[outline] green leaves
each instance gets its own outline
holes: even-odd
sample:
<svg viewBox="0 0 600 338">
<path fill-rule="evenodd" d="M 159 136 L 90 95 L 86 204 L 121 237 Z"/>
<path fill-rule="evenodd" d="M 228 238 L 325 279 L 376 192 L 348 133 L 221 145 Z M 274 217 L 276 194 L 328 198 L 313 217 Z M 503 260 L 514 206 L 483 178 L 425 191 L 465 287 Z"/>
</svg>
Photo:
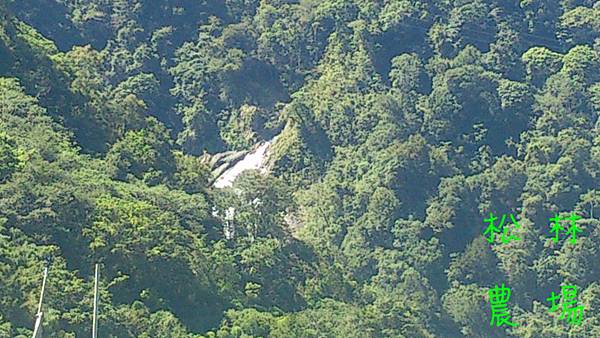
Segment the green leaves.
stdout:
<svg viewBox="0 0 600 338">
<path fill-rule="evenodd" d="M 562 65 L 562 55 L 552 51 L 544 47 L 533 47 L 525 52 L 522 57 L 522 62 L 524 63 L 528 80 L 533 84 L 539 87 L 543 85 L 546 79 L 551 75 L 558 71 Z"/>
<path fill-rule="evenodd" d="M 20 167 L 20 162 L 19 153 L 17 148 L 15 142 L 4 133 L 0 133 L 0 184 L 4 182 L 9 179 L 12 174 Z"/>
<path fill-rule="evenodd" d="M 49 335 L 65 337 L 89 335 L 92 264 L 101 263 L 101 337 L 340 337 L 542 337 L 598 336 L 598 286 L 594 263 L 599 257 L 597 180 L 600 176 L 598 14 L 591 1 L 375 1 L 313 0 L 291 1 L 60 0 L 35 2 L 3 1 L 0 9 L 0 125 L 0 336 L 29 336 L 45 256 L 52 258 L 45 327 Z M 273 138 L 264 170 L 243 172 L 231 189 L 213 189 L 207 153 L 249 149 L 256 144 Z M 565 328 L 553 322 L 542 302 L 547 291 L 566 283 L 579 283 L 587 315 L 580 328 Z M 485 288 L 505 281 L 514 289 L 518 327 L 506 332 L 490 329 Z M 483 237 L 483 214 L 513 213 L 520 221 L 519 241 L 489 245 Z M 582 232 L 576 246 L 547 240 L 548 214 L 569 211 L 580 213 Z"/>
<path fill-rule="evenodd" d="M 146 128 L 139 131 L 131 131 L 126 134 L 123 140 L 115 143 L 107 155 L 107 165 L 109 166 L 112 177 L 121 180 L 126 180 L 129 174 L 149 184 L 153 185 L 165 181 L 167 177 L 173 174 L 176 165 L 174 157 L 171 151 L 172 143 L 167 130 L 162 124 L 155 119 L 152 118 L 148 119 Z"/>
</svg>

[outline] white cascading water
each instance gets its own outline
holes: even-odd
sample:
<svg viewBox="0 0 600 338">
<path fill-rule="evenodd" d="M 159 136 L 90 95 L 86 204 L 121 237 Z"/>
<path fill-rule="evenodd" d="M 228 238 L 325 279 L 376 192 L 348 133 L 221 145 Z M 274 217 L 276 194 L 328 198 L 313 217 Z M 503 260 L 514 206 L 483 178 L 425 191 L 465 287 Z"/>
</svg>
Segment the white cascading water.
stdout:
<svg viewBox="0 0 600 338">
<path fill-rule="evenodd" d="M 252 152 L 248 154 L 241 160 L 236 163 L 217 178 L 213 185 L 217 188 L 221 188 L 230 187 L 238 176 L 244 171 L 254 169 L 260 169 L 263 165 L 266 159 L 266 154 L 269 147 L 274 140 L 274 139 L 263 143 Z"/>
</svg>

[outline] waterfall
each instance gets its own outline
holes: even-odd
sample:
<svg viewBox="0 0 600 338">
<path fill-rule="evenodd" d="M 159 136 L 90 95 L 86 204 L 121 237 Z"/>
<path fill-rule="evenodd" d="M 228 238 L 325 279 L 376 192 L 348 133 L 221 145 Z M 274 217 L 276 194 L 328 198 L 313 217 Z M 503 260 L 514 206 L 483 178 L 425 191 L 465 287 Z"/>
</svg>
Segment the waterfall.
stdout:
<svg viewBox="0 0 600 338">
<path fill-rule="evenodd" d="M 230 187 L 238 176 L 244 171 L 254 169 L 261 169 L 266 160 L 267 151 L 269 147 L 275 139 L 261 143 L 255 150 L 249 153 L 241 160 L 236 163 L 220 175 L 214 182 L 213 187 L 220 188 Z"/>
</svg>

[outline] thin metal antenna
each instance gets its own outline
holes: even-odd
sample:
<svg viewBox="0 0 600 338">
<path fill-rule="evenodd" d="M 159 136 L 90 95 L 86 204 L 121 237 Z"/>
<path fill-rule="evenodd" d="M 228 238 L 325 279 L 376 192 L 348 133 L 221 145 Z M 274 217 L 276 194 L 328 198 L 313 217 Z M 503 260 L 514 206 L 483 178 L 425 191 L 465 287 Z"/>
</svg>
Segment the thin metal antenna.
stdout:
<svg viewBox="0 0 600 338">
<path fill-rule="evenodd" d="M 98 306 L 99 299 L 98 294 L 98 282 L 99 268 L 97 262 L 95 265 L 95 271 L 94 292 L 93 313 L 92 334 L 92 338 L 97 338 L 97 331 L 98 322 L 97 318 Z"/>
<path fill-rule="evenodd" d="M 36 314 L 36 320 L 35 324 L 32 338 L 41 338 L 42 336 L 42 323 L 43 313 L 42 311 L 43 299 L 45 291 L 46 282 L 48 274 L 48 267 L 45 267 L 43 277 L 42 287 L 39 300 L 37 313 Z"/>
</svg>

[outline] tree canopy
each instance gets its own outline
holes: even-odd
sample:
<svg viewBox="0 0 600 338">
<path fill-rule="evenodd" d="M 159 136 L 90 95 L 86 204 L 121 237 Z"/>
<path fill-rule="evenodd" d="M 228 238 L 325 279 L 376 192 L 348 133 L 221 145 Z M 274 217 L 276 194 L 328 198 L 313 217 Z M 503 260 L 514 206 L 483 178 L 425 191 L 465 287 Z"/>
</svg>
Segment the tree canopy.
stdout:
<svg viewBox="0 0 600 338">
<path fill-rule="evenodd" d="M 50 271 L 44 304 L 44 332 L 53 337 L 86 336 L 91 328 L 93 264 L 100 264 L 100 337 L 600 337 L 600 272 L 596 265 L 600 251 L 600 4 L 590 0 L 453 1 L 277 0 L 115 0 L 38 0 L 0 2 L 0 337 L 31 337 L 44 266 Z M 270 141 L 262 169 L 242 172 L 230 188 L 214 188 L 215 162 L 239 157 L 239 150 L 251 152 Z M 585 313 L 580 325 L 571 325 L 550 310 L 549 295 L 573 284 Z M 513 290 L 507 306 L 515 326 L 491 327 L 490 290 L 502 283 Z M 520 239 L 509 243 L 487 241 L 484 221 L 490 214 L 515 216 L 518 223 L 512 234 Z M 579 216 L 576 244 L 568 238 L 553 240 L 551 218 L 573 215 Z"/>
</svg>

